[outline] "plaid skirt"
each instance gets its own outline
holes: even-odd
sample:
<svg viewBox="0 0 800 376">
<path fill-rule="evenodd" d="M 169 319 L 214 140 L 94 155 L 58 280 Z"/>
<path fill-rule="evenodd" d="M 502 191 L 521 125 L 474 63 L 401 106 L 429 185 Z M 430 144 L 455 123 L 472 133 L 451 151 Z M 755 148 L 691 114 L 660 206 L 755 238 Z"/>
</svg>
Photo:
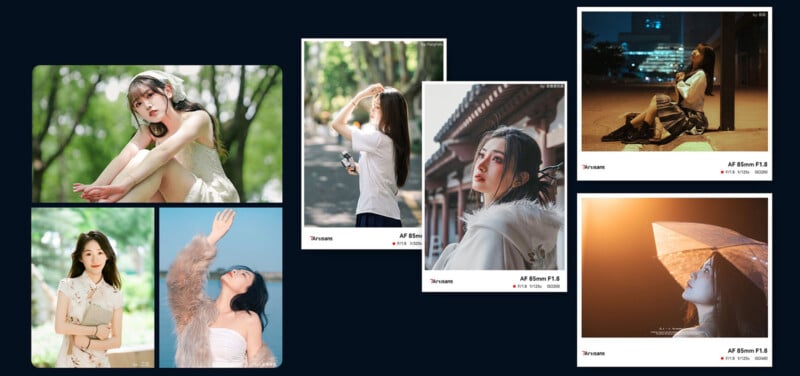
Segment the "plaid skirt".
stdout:
<svg viewBox="0 0 800 376">
<path fill-rule="evenodd" d="M 664 129 L 670 132 L 670 134 L 686 132 L 692 134 L 702 134 L 708 128 L 708 122 L 703 112 L 680 107 L 677 103 L 673 102 L 669 96 L 665 94 L 660 94 L 656 96 L 657 110 L 657 116 L 663 125 Z"/>
</svg>

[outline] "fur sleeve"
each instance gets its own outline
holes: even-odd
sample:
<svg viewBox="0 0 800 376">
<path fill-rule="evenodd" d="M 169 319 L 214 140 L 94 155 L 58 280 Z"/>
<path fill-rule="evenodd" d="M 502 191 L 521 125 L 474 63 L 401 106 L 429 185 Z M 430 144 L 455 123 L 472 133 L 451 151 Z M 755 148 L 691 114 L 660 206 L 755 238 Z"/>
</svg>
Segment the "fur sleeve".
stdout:
<svg viewBox="0 0 800 376">
<path fill-rule="evenodd" d="M 266 343 L 262 342 L 262 346 L 257 353 L 255 358 L 253 362 L 248 362 L 247 367 L 250 368 L 277 368 L 277 363 L 276 359 Z"/>
<path fill-rule="evenodd" d="M 209 299 L 205 294 L 204 290 L 208 275 L 208 269 L 217 252 L 216 247 L 208 243 L 207 238 L 201 235 L 196 235 L 184 249 L 180 251 L 170 267 L 167 277 L 168 299 L 178 332 L 194 317 L 194 310 Z"/>
</svg>

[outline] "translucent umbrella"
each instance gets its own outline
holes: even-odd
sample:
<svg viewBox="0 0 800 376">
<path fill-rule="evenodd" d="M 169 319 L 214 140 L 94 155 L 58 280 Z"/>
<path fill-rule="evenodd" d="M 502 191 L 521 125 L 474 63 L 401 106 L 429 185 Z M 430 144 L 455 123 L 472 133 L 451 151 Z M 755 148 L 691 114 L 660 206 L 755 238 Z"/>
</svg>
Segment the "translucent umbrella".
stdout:
<svg viewBox="0 0 800 376">
<path fill-rule="evenodd" d="M 767 295 L 768 271 L 768 244 L 747 237 L 727 228 L 702 223 L 680 222 L 653 222 L 653 230 L 658 258 L 678 283 L 684 287 L 689 279 L 691 273 L 697 270 L 713 252 L 717 251 L 746 276 Z"/>
</svg>

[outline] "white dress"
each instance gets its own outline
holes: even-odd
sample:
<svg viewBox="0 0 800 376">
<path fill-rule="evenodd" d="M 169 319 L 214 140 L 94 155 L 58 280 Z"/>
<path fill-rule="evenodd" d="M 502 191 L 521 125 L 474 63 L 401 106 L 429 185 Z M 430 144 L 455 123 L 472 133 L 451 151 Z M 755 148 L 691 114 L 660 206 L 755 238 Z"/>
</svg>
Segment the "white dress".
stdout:
<svg viewBox="0 0 800 376">
<path fill-rule="evenodd" d="M 123 306 L 123 293 L 103 280 L 101 279 L 96 285 L 89 277 L 86 272 L 77 277 L 61 279 L 58 286 L 58 291 L 63 293 L 70 299 L 67 314 L 67 321 L 72 324 L 80 324 L 86 310 L 90 303 L 97 305 L 112 312 Z M 69 368 L 82 367 L 110 367 L 105 350 L 85 350 L 72 345 L 72 354 L 67 354 L 72 335 L 64 335 L 56 363 L 56 367 L 65 367 Z"/>
<path fill-rule="evenodd" d="M 433 266 L 433 270 L 557 270 L 557 248 L 558 236 L 563 224 L 563 210 L 553 206 L 542 208 L 536 201 L 520 200 L 508 203 L 494 204 L 464 216 L 463 221 L 467 224 L 467 229 L 460 243 L 449 244 Z"/>
<path fill-rule="evenodd" d="M 228 202 L 240 202 L 238 193 L 232 183 L 226 175 L 223 169 L 216 149 L 207 146 L 197 142 L 192 142 L 184 147 L 175 157 L 178 162 L 194 173 L 197 178 L 183 202 L 203 202 L 207 203 Z"/>
<path fill-rule="evenodd" d="M 233 368 L 242 368 L 246 366 L 246 341 L 237 331 L 227 328 L 209 327 L 209 340 L 212 362 L 212 367 Z"/>
</svg>

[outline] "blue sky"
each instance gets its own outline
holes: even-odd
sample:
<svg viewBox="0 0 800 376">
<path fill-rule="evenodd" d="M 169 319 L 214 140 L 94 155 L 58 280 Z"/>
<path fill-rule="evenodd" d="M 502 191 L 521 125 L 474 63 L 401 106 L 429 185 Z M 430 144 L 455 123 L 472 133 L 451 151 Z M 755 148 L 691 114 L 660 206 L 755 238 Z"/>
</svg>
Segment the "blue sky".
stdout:
<svg viewBox="0 0 800 376">
<path fill-rule="evenodd" d="M 209 269 L 226 268 L 238 264 L 247 266 L 257 271 L 266 272 L 282 272 L 283 263 L 282 259 L 283 247 L 282 208 L 241 208 L 234 208 L 236 215 L 231 229 L 217 244 L 219 253 Z M 159 208 L 159 270 L 167 270 L 178 252 L 197 234 L 207 235 L 210 230 L 215 214 L 225 208 L 192 208 Z"/>
</svg>

